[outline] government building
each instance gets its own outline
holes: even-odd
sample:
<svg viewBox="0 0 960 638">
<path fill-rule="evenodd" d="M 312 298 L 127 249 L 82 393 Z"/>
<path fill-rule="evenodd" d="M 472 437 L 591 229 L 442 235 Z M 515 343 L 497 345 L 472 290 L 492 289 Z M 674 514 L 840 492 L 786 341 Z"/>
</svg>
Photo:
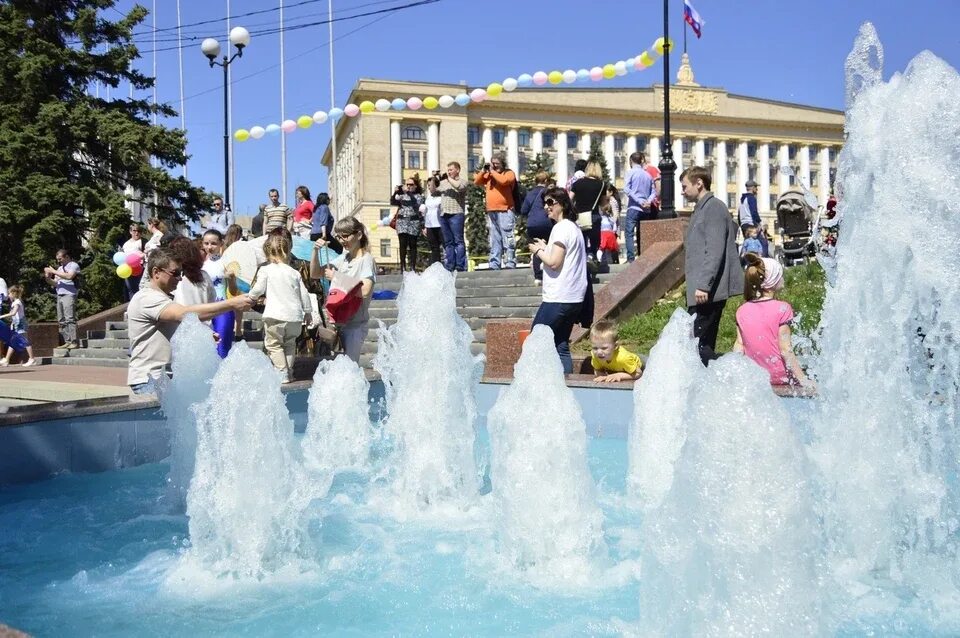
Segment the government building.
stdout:
<svg viewBox="0 0 960 638">
<path fill-rule="evenodd" d="M 328 146 L 321 161 L 328 169 L 332 208 L 337 218 L 355 214 L 369 228 L 392 212 L 389 199 L 396 185 L 417 172 L 423 178 L 452 161 L 458 161 L 469 178 L 496 151 L 506 154 L 508 166 L 522 174 L 528 162 L 540 152 L 548 156 L 558 183 L 564 185 L 577 159 L 586 157 L 594 141 L 600 141 L 611 176 L 620 188 L 633 151 L 642 151 L 653 164 L 659 163 L 663 131 L 663 88 L 602 88 L 602 84 L 587 88 L 564 85 L 524 88 L 462 107 L 376 112 L 338 121 L 335 172 L 332 166 L 332 145 Z M 774 220 L 778 195 L 799 182 L 824 202 L 831 192 L 838 154 L 843 142 L 844 116 L 842 111 L 738 95 L 696 84 L 689 59 L 684 53 L 676 82 L 670 90 L 672 148 L 678 175 L 686 166 L 703 165 L 713 174 L 713 190 L 734 212 L 748 180 L 759 183 L 758 206 L 765 221 Z M 455 95 L 467 90 L 465 85 L 360 79 L 351 93 L 349 103 L 398 97 Z M 382 264 L 397 263 L 397 234 L 384 227 L 371 234 L 373 256 Z M 677 188 L 677 209 L 689 209 Z"/>
</svg>

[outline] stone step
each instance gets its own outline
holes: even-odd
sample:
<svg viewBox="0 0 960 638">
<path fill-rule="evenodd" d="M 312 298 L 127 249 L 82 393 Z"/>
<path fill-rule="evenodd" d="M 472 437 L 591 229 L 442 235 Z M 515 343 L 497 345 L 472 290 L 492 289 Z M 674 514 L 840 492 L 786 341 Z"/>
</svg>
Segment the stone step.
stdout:
<svg viewBox="0 0 960 638">
<path fill-rule="evenodd" d="M 53 354 L 55 359 L 64 358 L 87 358 L 118 359 L 126 362 L 128 359 L 128 352 L 127 348 L 77 348 L 69 350 L 62 348 L 55 348 Z"/>
<path fill-rule="evenodd" d="M 88 349 L 122 349 L 126 350 L 130 347 L 130 343 L 129 339 L 109 338 L 95 339 L 91 338 L 86 340 L 85 347 Z"/>
<path fill-rule="evenodd" d="M 128 330 L 128 325 L 126 321 L 107 321 L 105 327 L 107 331 L 114 330 Z"/>
<path fill-rule="evenodd" d="M 51 365 L 76 365 L 121 368 L 127 367 L 128 361 L 126 357 L 121 359 L 109 358 L 83 357 L 60 357 L 54 356 L 51 361 Z"/>
<path fill-rule="evenodd" d="M 367 368 L 371 367 L 372 358 L 376 354 L 377 348 L 376 342 L 365 341 L 361 350 L 360 365 Z M 485 354 L 486 350 L 486 343 L 475 343 L 477 342 L 471 344 L 471 353 L 475 355 L 478 354 Z"/>
<path fill-rule="evenodd" d="M 538 306 L 498 307 L 474 307 L 458 308 L 458 313 L 464 320 L 475 319 L 492 319 L 533 317 L 537 310 Z M 371 319 L 396 319 L 398 312 L 395 308 L 374 309 L 370 308 Z"/>
</svg>

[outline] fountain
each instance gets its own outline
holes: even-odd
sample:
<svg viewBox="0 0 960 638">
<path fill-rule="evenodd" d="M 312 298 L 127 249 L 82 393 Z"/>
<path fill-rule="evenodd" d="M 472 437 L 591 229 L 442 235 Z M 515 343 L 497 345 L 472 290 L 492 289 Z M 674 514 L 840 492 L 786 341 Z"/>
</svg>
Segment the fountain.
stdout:
<svg viewBox="0 0 960 638">
<path fill-rule="evenodd" d="M 369 464 L 370 450 L 372 435 L 368 404 L 369 384 L 362 369 L 347 357 L 339 357 L 331 361 L 322 361 L 316 370 L 308 401 L 308 426 L 301 444 L 305 467 L 312 471 L 322 473 L 350 470 L 363 471 Z"/>
</svg>

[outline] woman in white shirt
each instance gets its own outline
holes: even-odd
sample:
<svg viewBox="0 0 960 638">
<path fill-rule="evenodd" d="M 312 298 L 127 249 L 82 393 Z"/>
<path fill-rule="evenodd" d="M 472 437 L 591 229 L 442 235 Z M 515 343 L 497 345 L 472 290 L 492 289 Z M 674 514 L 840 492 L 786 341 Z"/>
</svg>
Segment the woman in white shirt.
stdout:
<svg viewBox="0 0 960 638">
<path fill-rule="evenodd" d="M 423 235 L 427 238 L 430 249 L 430 264 L 441 262 L 441 248 L 443 241 L 440 220 L 441 196 L 439 190 L 439 178 L 435 175 L 427 179 L 428 195 L 420 209 L 425 221 Z"/>
<path fill-rule="evenodd" d="M 544 190 L 542 197 L 545 211 L 554 224 L 547 242 L 538 239 L 528 245 L 531 254 L 539 257 L 543 266 L 543 300 L 531 325 L 547 325 L 553 330 L 555 343 L 565 374 L 572 374 L 572 359 L 569 348 L 569 340 L 574 324 L 579 322 L 582 306 L 588 285 L 586 263 L 587 259 L 583 234 L 577 224 L 577 214 L 565 189 L 555 188 Z"/>
</svg>

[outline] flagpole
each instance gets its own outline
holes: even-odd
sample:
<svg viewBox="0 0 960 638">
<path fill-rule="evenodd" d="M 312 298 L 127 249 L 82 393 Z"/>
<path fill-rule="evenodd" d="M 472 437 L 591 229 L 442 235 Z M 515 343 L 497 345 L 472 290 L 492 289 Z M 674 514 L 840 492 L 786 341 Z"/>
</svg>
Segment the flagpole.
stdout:
<svg viewBox="0 0 960 638">
<path fill-rule="evenodd" d="M 284 50 L 284 22 L 283 1 L 281 0 L 280 5 L 280 81 L 280 120 L 283 121 L 285 117 L 285 73 Z M 288 201 L 287 159 L 286 134 L 281 134 L 280 138 L 281 144 L 281 189 L 282 196 L 281 203 L 286 204 Z"/>
<path fill-rule="evenodd" d="M 335 120 L 331 117 L 331 164 L 333 173 L 332 188 L 330 188 L 330 197 L 334 205 L 333 212 L 336 219 L 341 218 L 341 212 L 339 204 L 339 194 L 337 190 L 337 147 L 336 128 L 337 124 Z M 328 23 L 329 45 L 330 83 L 330 89 L 331 109 L 335 107 L 334 70 L 334 49 L 332 0 L 328 0 Z"/>
<path fill-rule="evenodd" d="M 684 19 L 684 32 L 683 43 L 684 47 L 683 51 L 685 55 L 687 52 L 687 33 L 688 25 L 686 21 L 686 19 Z"/>
</svg>

